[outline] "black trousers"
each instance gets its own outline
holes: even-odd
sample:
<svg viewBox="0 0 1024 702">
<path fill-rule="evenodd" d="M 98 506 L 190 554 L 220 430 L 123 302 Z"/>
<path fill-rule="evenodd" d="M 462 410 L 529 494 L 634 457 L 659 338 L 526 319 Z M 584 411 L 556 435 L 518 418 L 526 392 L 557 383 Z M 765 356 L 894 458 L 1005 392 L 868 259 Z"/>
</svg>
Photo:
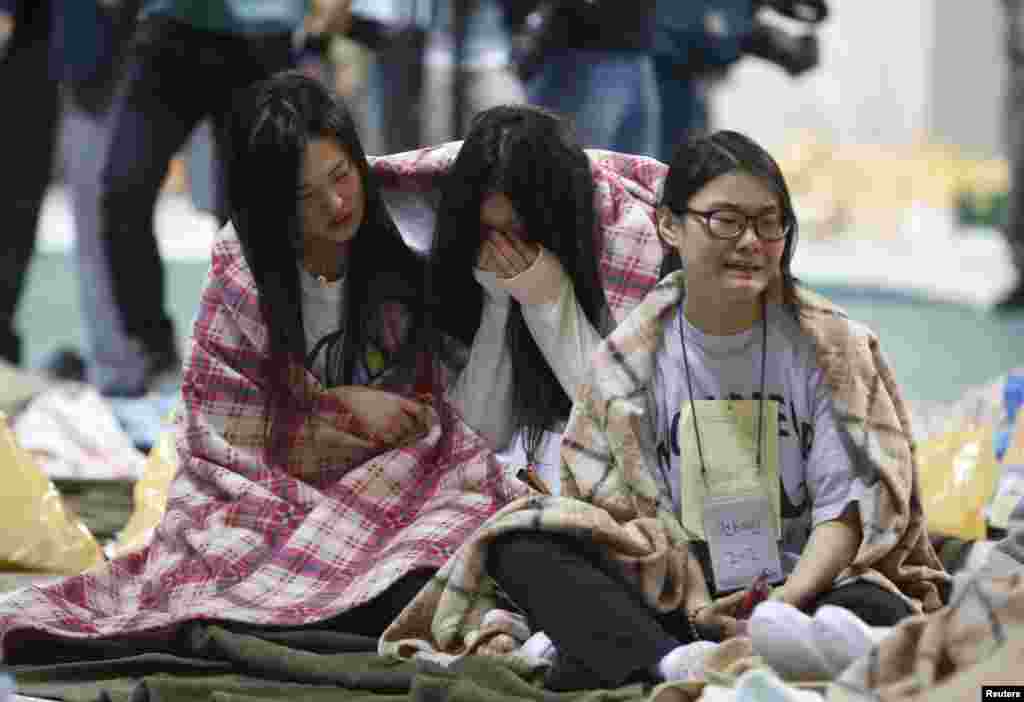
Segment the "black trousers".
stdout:
<svg viewBox="0 0 1024 702">
<path fill-rule="evenodd" d="M 8 99 L 0 112 L 0 131 L 5 145 L 3 162 L 0 166 L 0 219 L 4 228 L 3 246 L 0 250 L 0 359 L 16 364 L 21 362 L 21 340 L 14 327 L 14 320 L 25 285 L 36 238 L 39 215 L 52 174 L 59 114 L 58 83 L 51 78 L 48 55 L 49 42 L 45 39 L 33 42 L 13 42 L 10 52 L 0 63 L 0 89 Z"/>
<path fill-rule="evenodd" d="M 427 584 L 437 571 L 433 569 L 419 569 L 406 574 L 383 592 L 368 602 L 338 615 L 333 618 L 311 626 L 347 633 L 379 638 L 390 624 Z"/>
<path fill-rule="evenodd" d="M 606 561 L 596 546 L 583 539 L 537 532 L 517 532 L 499 536 L 490 549 L 487 566 L 489 573 L 517 606 L 524 610 L 533 630 L 542 630 L 551 638 L 559 652 L 559 658 L 545 681 L 548 688 L 554 690 L 613 688 L 636 676 L 646 678 L 648 669 L 675 647 L 694 640 L 684 611 L 662 614 L 647 606 L 633 586 L 627 582 L 614 564 Z"/>
<path fill-rule="evenodd" d="M 647 606 L 613 563 L 606 561 L 598 547 L 584 539 L 536 532 L 514 532 L 497 538 L 488 556 L 488 572 L 517 606 L 524 610 L 533 630 L 545 631 L 557 648 L 560 656 L 544 681 L 550 690 L 570 690 L 617 687 L 630 680 L 649 680 L 649 671 L 670 650 L 695 638 L 683 609 L 662 615 Z M 870 625 L 891 626 L 912 612 L 898 596 L 870 583 L 854 583 L 824 593 L 811 607 L 811 611 L 827 604 L 845 607 Z"/>
<path fill-rule="evenodd" d="M 224 121 L 234 95 L 246 87 L 292 65 L 291 36 L 245 37 L 200 30 L 176 21 L 161 19 L 146 21 L 139 26 L 120 86 L 109 113 L 110 144 L 101 177 L 101 238 L 110 268 L 114 299 L 128 335 L 141 341 L 146 350 L 160 352 L 173 348 L 175 336 L 171 320 L 165 311 L 164 274 L 153 226 L 154 208 L 171 160 L 200 120 L 212 116 L 219 150 L 223 150 Z"/>
</svg>

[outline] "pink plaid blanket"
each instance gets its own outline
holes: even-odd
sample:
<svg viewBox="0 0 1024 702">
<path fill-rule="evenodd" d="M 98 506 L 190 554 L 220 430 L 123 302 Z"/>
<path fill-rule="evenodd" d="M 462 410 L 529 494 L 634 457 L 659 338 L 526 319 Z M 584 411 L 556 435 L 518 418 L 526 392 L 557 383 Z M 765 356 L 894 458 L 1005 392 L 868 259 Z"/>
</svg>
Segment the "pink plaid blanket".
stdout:
<svg viewBox="0 0 1024 702">
<path fill-rule="evenodd" d="M 664 250 L 657 234 L 654 211 L 667 170 L 666 165 L 654 159 L 599 150 L 588 150 L 595 186 L 599 225 L 597 245 L 601 253 L 599 270 L 608 303 L 615 321 L 620 322 L 656 284 Z M 458 153 L 462 142 L 452 142 L 442 145 L 373 159 L 372 169 L 381 187 L 388 191 L 422 194 L 436 193 L 440 178 Z"/>
<path fill-rule="evenodd" d="M 347 409 L 359 393 L 326 390 L 302 368 L 291 369 L 297 391 L 311 397 L 315 410 L 293 425 L 287 461 L 270 466 L 261 451 L 265 394 L 259 367 L 267 352 L 267 329 L 260 315 L 254 282 L 230 226 L 217 237 L 186 360 L 178 438 L 180 466 L 170 491 L 166 512 L 149 547 L 53 585 L 22 590 L 0 604 L 0 655 L 17 647 L 23 637 L 109 637 L 164 631 L 191 619 L 210 619 L 293 626 L 324 620 L 369 600 L 414 568 L 442 566 L 460 545 L 505 504 L 529 491 L 503 470 L 481 438 L 466 426 L 443 397 L 424 407 L 422 436 L 405 446 L 387 447 L 375 440 L 381 428 L 358 426 Z M 655 283 L 662 255 L 654 225 L 654 202 L 665 166 L 653 160 L 594 151 L 591 156 L 598 193 L 602 249 L 601 270 L 614 317 L 621 320 Z M 376 159 L 374 170 L 385 186 L 419 193 L 434 187 L 459 147 L 458 143 Z"/>
</svg>

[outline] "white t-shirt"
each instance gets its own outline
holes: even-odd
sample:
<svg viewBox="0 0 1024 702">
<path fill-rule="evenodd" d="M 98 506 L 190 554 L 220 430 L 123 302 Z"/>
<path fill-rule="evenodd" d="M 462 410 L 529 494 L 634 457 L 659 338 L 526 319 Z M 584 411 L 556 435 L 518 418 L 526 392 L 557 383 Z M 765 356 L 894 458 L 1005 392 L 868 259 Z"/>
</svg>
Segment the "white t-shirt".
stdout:
<svg viewBox="0 0 1024 702">
<path fill-rule="evenodd" d="M 781 560 L 784 572 L 790 573 L 806 544 L 812 526 L 838 517 L 853 497 L 851 490 L 853 476 L 850 456 L 840 437 L 832 413 L 832 400 L 815 359 L 814 342 L 803 334 L 796 320 L 780 305 L 768 305 L 767 364 L 765 375 L 765 399 L 778 403 L 780 497 L 782 516 Z M 704 334 L 684 319 L 686 348 L 695 399 L 758 399 L 761 385 L 762 328 L 760 323 L 739 335 L 715 336 Z M 674 508 L 680 510 L 678 426 L 680 405 L 689 399 L 680 336 L 680 316 L 677 311 L 663 328 L 662 343 L 656 356 L 652 399 L 656 414 L 657 468 L 671 489 Z"/>
<path fill-rule="evenodd" d="M 322 282 L 298 263 L 302 296 L 302 311 L 307 353 L 312 351 L 320 340 L 339 329 L 345 294 L 345 276 L 331 282 Z M 313 362 L 312 372 L 322 383 L 325 379 L 325 361 L 327 353 L 325 345 L 318 353 Z M 356 364 L 355 376 L 350 384 L 362 385 L 369 383 L 369 377 L 362 364 Z"/>
</svg>

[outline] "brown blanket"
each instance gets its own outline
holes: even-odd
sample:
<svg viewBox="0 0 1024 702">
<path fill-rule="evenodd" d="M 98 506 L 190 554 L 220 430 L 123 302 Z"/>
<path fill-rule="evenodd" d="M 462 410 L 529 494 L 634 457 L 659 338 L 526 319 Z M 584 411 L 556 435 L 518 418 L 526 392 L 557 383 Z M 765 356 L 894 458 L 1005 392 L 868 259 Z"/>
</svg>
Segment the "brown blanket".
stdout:
<svg viewBox="0 0 1024 702">
<path fill-rule="evenodd" d="M 647 430 L 645 401 L 663 321 L 683 298 L 683 276 L 678 272 L 665 278 L 595 352 L 588 382 L 581 387 L 562 444 L 562 496 L 518 498 L 494 515 L 456 554 L 383 635 L 380 652 L 401 655 L 463 655 L 477 650 L 496 633 L 481 628 L 482 617 L 494 606 L 495 585 L 484 571 L 488 546 L 497 535 L 515 530 L 538 530 L 579 535 L 601 544 L 635 579 L 649 605 L 663 612 L 680 607 L 686 595 L 687 542 L 679 523 L 666 504 L 659 502 L 659 490 L 648 467 L 656 460 Z M 864 539 L 853 564 L 839 575 L 839 582 L 862 577 L 902 595 L 917 612 L 936 610 L 942 605 L 938 586 L 949 580 L 928 538 L 921 506 L 909 416 L 875 335 L 821 297 L 801 291 L 799 323 L 816 344 L 818 360 L 832 392 L 838 425 L 847 433 L 852 452 Z"/>
</svg>

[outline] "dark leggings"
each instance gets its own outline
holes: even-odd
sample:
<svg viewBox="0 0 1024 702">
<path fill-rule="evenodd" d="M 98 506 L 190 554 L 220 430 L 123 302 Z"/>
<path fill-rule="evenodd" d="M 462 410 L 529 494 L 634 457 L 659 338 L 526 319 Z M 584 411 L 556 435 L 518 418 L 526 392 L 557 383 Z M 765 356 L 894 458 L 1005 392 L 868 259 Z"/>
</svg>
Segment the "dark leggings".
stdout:
<svg viewBox="0 0 1024 702">
<path fill-rule="evenodd" d="M 387 589 L 368 602 L 340 614 L 328 620 L 311 626 L 321 629 L 329 629 L 341 632 L 379 638 L 384 631 L 430 580 L 437 571 L 433 569 L 419 569 L 406 574 Z"/>
<path fill-rule="evenodd" d="M 811 614 L 824 605 L 832 605 L 842 607 L 850 611 L 863 621 L 872 626 L 893 626 L 912 613 L 911 609 L 901 598 L 877 585 L 865 582 L 858 582 L 833 589 L 820 596 L 809 608 Z"/>
<path fill-rule="evenodd" d="M 498 537 L 490 549 L 487 567 L 489 573 L 509 597 L 525 612 L 533 630 L 545 631 L 559 651 L 559 659 L 548 674 L 545 683 L 550 690 L 568 690 L 618 687 L 636 673 L 641 676 L 665 654 L 681 644 L 692 641 L 689 624 L 682 610 L 662 615 L 646 605 L 635 588 L 626 582 L 614 564 L 603 558 L 598 547 L 583 539 L 536 532 L 515 532 Z"/>
<path fill-rule="evenodd" d="M 533 631 L 544 631 L 554 643 L 560 655 L 544 681 L 550 690 L 571 690 L 616 687 L 632 679 L 649 679 L 649 671 L 669 650 L 693 640 L 692 630 L 682 609 L 666 614 L 658 613 L 644 603 L 636 589 L 624 579 L 619 569 L 602 556 L 600 547 L 583 539 L 537 532 L 513 532 L 497 538 L 489 551 L 487 570 L 502 589 L 525 612 Z M 891 626 L 912 612 L 899 597 L 871 583 L 854 583 L 826 592 L 815 601 L 810 611 L 827 604 L 845 607 L 871 626 Z"/>
</svg>

